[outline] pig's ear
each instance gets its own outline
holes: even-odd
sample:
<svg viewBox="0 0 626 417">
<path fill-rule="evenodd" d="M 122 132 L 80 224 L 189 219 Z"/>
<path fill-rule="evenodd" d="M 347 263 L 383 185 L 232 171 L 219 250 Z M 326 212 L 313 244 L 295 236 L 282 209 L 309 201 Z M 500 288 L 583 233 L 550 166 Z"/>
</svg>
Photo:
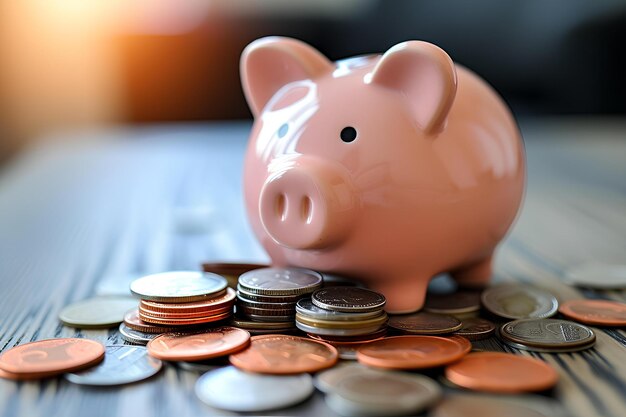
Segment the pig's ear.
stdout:
<svg viewBox="0 0 626 417">
<path fill-rule="evenodd" d="M 370 82 L 378 84 L 398 91 L 409 101 L 412 113 L 420 127 L 427 133 L 432 134 L 439 132 L 443 128 L 447 116 L 455 97 L 457 85 L 456 71 L 453 61 L 442 49 L 430 43 L 419 41 L 409 41 L 397 45 L 388 50 L 379 61 L 373 71 Z"/>
<path fill-rule="evenodd" d="M 240 64 L 240 70 L 243 89 L 249 106 L 256 117 L 271 98 L 281 87 L 291 82 L 314 78 L 333 69 L 333 64 L 317 50 L 305 43 L 294 39 L 281 37 L 266 37 L 255 41 L 246 47 L 242 54 Z"/>
</svg>

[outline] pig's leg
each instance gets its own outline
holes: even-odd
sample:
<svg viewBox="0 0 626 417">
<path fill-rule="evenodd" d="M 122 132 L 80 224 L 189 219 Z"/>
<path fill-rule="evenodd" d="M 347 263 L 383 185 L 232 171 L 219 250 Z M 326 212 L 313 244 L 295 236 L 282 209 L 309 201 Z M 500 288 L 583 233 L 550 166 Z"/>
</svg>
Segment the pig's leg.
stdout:
<svg viewBox="0 0 626 417">
<path fill-rule="evenodd" d="M 469 287 L 482 287 L 488 284 L 492 274 L 492 260 L 493 254 L 490 254 L 489 256 L 480 261 L 467 266 L 463 267 L 451 272 L 451 275 L 460 286 Z"/>
<path fill-rule="evenodd" d="M 400 314 L 416 312 L 423 307 L 430 276 L 411 276 L 403 278 L 393 278 L 380 282 L 370 283 L 369 288 L 385 295 L 386 300 L 385 310 L 390 313 Z"/>
</svg>

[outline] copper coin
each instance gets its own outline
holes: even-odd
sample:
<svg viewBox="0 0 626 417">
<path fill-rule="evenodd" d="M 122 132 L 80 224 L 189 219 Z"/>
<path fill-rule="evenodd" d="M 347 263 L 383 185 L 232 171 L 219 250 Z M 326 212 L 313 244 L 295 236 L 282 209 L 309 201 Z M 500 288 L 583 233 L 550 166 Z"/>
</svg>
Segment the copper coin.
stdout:
<svg viewBox="0 0 626 417">
<path fill-rule="evenodd" d="M 296 336 L 277 335 L 252 336 L 250 347 L 239 353 L 230 356 L 230 362 L 235 366 L 246 371 L 270 374 L 295 374 L 307 372 L 315 372 L 332 366 L 338 361 L 338 352 L 334 347 L 326 343 Z"/>
<path fill-rule="evenodd" d="M 454 315 L 471 313 L 479 310 L 481 303 L 480 299 L 482 291 L 472 290 L 461 290 L 448 294 L 427 294 L 424 307 L 425 312 Z"/>
<path fill-rule="evenodd" d="M 173 331 L 179 331 L 179 328 L 172 326 L 163 326 L 151 324 L 144 321 L 139 317 L 139 313 L 138 309 L 132 309 L 125 314 L 124 320 L 124 324 L 130 328 L 134 330 L 146 333 L 165 333 Z"/>
<path fill-rule="evenodd" d="M 150 323 L 162 325 L 177 326 L 190 326 L 214 322 L 222 320 L 228 318 L 233 314 L 230 311 L 216 315 L 208 316 L 199 318 L 185 319 L 156 318 L 154 317 L 143 315 L 140 310 L 139 316 L 142 320 Z"/>
<path fill-rule="evenodd" d="M 217 263 L 203 263 L 202 268 L 204 272 L 209 272 L 214 273 L 220 275 L 227 275 L 231 276 L 238 277 L 244 273 L 255 269 L 266 268 L 270 266 L 266 264 L 242 263 L 233 263 L 219 262 Z"/>
<path fill-rule="evenodd" d="M 188 313 L 206 311 L 210 311 L 232 305 L 235 299 L 236 293 L 233 289 L 228 288 L 225 294 L 205 301 L 181 303 L 164 303 L 146 300 L 141 300 L 140 304 L 144 309 L 157 312 L 168 313 Z"/>
<path fill-rule="evenodd" d="M 558 310 L 561 314 L 573 320 L 590 325 L 605 326 L 626 326 L 626 303 L 603 300 L 588 300 L 583 299 L 579 300 L 573 300 L 563 303 Z"/>
<path fill-rule="evenodd" d="M 448 315 L 419 312 L 418 313 L 403 315 L 394 315 L 389 318 L 388 326 L 392 328 L 408 334 L 422 334 L 429 335 L 451 333 L 458 330 L 462 327 L 461 321 L 454 317 Z"/>
<path fill-rule="evenodd" d="M 430 336 L 397 336 L 367 343 L 357 351 L 357 360 L 366 365 L 389 369 L 417 369 L 430 368 L 445 365 L 460 359 L 471 350 L 471 344 L 467 339 L 457 336 L 448 337 Z"/>
<path fill-rule="evenodd" d="M 247 331 L 231 327 L 220 327 L 190 334 L 170 333 L 161 335 L 148 343 L 147 347 L 150 355 L 159 359 L 171 361 L 199 361 L 227 355 L 238 351 L 245 348 L 249 344 L 250 335 Z"/>
<path fill-rule="evenodd" d="M 500 352 L 478 352 L 469 354 L 457 363 L 450 365 L 445 369 L 445 375 L 452 383 L 465 388 L 480 391 L 503 393 L 516 393 L 546 390 L 553 387 L 558 381 L 558 374 L 550 365 L 538 359 Z"/>
<path fill-rule="evenodd" d="M 218 315 L 229 312 L 233 312 L 233 304 L 207 311 L 190 312 L 180 313 L 174 313 L 170 312 L 166 313 L 152 310 L 144 307 L 140 305 L 139 310 L 140 316 L 145 316 L 157 318 L 168 319 L 168 318 L 175 319 L 192 319 Z"/>
<path fill-rule="evenodd" d="M 462 320 L 462 327 L 453 334 L 457 335 L 462 336 L 472 341 L 484 340 L 490 337 L 494 334 L 495 330 L 495 325 L 488 320 L 480 318 L 470 318 Z"/>
<path fill-rule="evenodd" d="M 105 348 L 102 344 L 88 339 L 72 338 L 61 338 L 37 341 L 16 346 L 3 353 L 0 357 L 0 368 L 11 376 L 16 376 L 20 379 L 28 379 L 48 377 L 67 372 L 72 372 L 93 366 L 101 362 L 104 357 Z"/>
</svg>

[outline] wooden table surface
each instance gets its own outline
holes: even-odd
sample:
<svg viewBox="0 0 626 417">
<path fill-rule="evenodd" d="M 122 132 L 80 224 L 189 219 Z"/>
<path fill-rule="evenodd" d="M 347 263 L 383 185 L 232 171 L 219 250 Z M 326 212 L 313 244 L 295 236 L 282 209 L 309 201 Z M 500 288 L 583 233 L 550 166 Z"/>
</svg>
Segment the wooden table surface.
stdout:
<svg viewBox="0 0 626 417">
<path fill-rule="evenodd" d="M 21 343 L 47 338 L 79 336 L 110 344 L 123 343 L 116 330 L 77 330 L 62 326 L 56 317 L 62 306 L 94 295 L 124 291 L 132 276 L 174 269 L 198 269 L 201 261 L 266 261 L 265 255 L 252 236 L 244 215 L 241 191 L 241 166 L 249 128 L 247 123 L 202 125 L 169 125 L 77 133 L 56 138 L 28 151 L 0 172 L 0 352 Z M 577 290 L 562 283 L 566 269 L 585 260 L 626 264 L 626 122 L 607 120 L 554 119 L 522 122 L 527 149 L 529 179 L 524 209 L 515 227 L 498 252 L 494 280 L 527 282 L 551 290 L 561 301 L 577 297 L 598 298 L 626 301 L 626 291 Z M 129 386 L 101 389 L 81 387 L 61 379 L 22 383 L 0 380 L 0 415 L 5 416 L 189 416 L 229 414 L 206 407 L 196 397 L 192 389 L 199 374 L 168 365 L 157 377 Z M 561 381 L 548 397 L 557 400 L 571 416 L 626 416 L 626 331 L 596 328 L 597 344 L 593 349 L 579 353 L 537 354 L 506 348 L 495 339 L 474 344 L 478 348 L 511 351 L 540 358 L 557 368 Z M 333 415 L 319 393 L 301 405 L 273 413 L 277 415 Z"/>
</svg>

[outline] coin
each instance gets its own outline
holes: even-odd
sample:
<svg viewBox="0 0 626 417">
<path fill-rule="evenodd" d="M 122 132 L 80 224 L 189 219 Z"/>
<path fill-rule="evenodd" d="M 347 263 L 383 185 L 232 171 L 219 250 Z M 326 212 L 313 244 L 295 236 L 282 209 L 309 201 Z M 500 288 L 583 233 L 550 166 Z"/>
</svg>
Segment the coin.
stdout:
<svg viewBox="0 0 626 417">
<path fill-rule="evenodd" d="M 300 316 L 309 318 L 310 319 L 331 320 L 344 321 L 363 320 L 378 317 L 383 314 L 383 310 L 377 310 L 365 312 L 342 312 L 324 309 L 315 305 L 310 298 L 302 298 L 296 304 L 296 311 Z"/>
<path fill-rule="evenodd" d="M 306 335 L 316 340 L 320 340 L 328 343 L 334 345 L 363 344 L 363 343 L 383 338 L 387 332 L 387 328 L 383 328 L 375 332 L 366 335 L 348 336 L 329 336 L 319 335 L 311 333 Z"/>
<path fill-rule="evenodd" d="M 14 379 L 27 379 L 52 377 L 67 372 L 71 372 L 87 368 L 95 365 L 102 361 L 105 350 L 103 345 L 92 340 L 75 338 L 61 338 L 37 341 L 16 346 L 3 353 L 0 357 L 0 369 L 9 374 Z"/>
<path fill-rule="evenodd" d="M 317 272 L 308 269 L 292 268 L 263 268 L 247 272 L 241 275 L 239 279 L 239 285 L 249 292 L 266 295 L 299 295 L 312 292 L 322 286 L 322 276 Z"/>
<path fill-rule="evenodd" d="M 366 365 L 388 369 L 421 369 L 442 366 L 460 359 L 471 350 L 471 345 L 468 340 L 458 336 L 447 337 L 431 336 L 396 336 L 368 343 L 359 348 L 357 355 L 358 361 Z"/>
<path fill-rule="evenodd" d="M 515 393 L 541 391 L 554 387 L 558 380 L 558 374 L 551 366 L 540 360 L 528 357 L 499 352 L 479 352 L 469 354 L 459 361 L 446 367 L 445 376 L 456 385 L 472 390 L 503 393 Z"/>
<path fill-rule="evenodd" d="M 127 342 L 140 345 L 146 345 L 150 341 L 155 338 L 160 334 L 156 333 L 147 333 L 135 330 L 130 328 L 122 322 L 119 327 L 119 331 L 122 338 Z"/>
<path fill-rule="evenodd" d="M 626 326 L 626 303 L 603 300 L 583 300 L 572 300 L 565 303 L 560 306 L 559 311 L 561 314 L 573 320 L 590 325 L 603 326 Z"/>
<path fill-rule="evenodd" d="M 214 315 L 197 318 L 180 319 L 172 318 L 161 318 L 150 316 L 143 314 L 140 310 L 139 315 L 140 319 L 146 322 L 162 325 L 173 326 L 193 326 L 220 321 L 228 318 L 233 314 L 229 311 L 225 312 Z"/>
<path fill-rule="evenodd" d="M 173 361 L 198 361 L 227 355 L 245 348 L 249 344 L 250 334 L 244 330 L 231 327 L 218 327 L 220 328 L 208 329 L 201 332 L 181 334 L 179 333 L 170 333 L 161 335 L 148 343 L 147 347 L 151 356 L 164 360 Z"/>
<path fill-rule="evenodd" d="M 253 321 L 262 322 L 284 322 L 289 321 L 293 323 L 295 316 L 293 315 L 281 315 L 273 316 L 262 314 L 254 314 L 242 311 L 239 311 L 239 315 Z"/>
<path fill-rule="evenodd" d="M 225 314 L 232 314 L 233 308 L 233 304 L 207 311 L 176 313 L 165 313 L 148 309 L 140 305 L 139 308 L 139 313 L 140 317 L 149 317 L 166 320 L 171 319 L 175 320 L 194 319 L 198 319 Z"/>
<path fill-rule="evenodd" d="M 470 416 L 493 417 L 562 417 L 569 416 L 556 402 L 538 395 L 518 395 L 515 397 L 506 397 L 491 395 L 481 395 L 455 394 L 453 395 L 448 395 L 431 410 L 428 415 L 430 417 L 466 417 Z"/>
<path fill-rule="evenodd" d="M 480 308 L 480 298 L 482 291 L 472 290 L 467 289 L 465 290 L 459 290 L 455 292 L 446 294 L 436 294 L 428 293 L 425 300 L 424 311 L 434 313 L 453 315 L 463 315 L 478 311 Z"/>
<path fill-rule="evenodd" d="M 604 289 L 621 289 L 626 288 L 626 265 L 613 264 L 591 263 L 592 262 L 579 265 L 572 268 L 565 274 L 565 280 L 570 284 L 582 287 Z"/>
<path fill-rule="evenodd" d="M 515 343 L 514 347 L 530 350 L 543 351 L 537 349 L 542 349 L 555 352 L 559 351 L 568 352 L 590 348 L 595 343 L 595 335 L 593 331 L 585 326 L 567 320 L 553 319 L 523 319 L 510 322 L 501 326 L 498 334 L 503 341 L 508 344 Z"/>
<path fill-rule="evenodd" d="M 163 302 L 184 302 L 201 301 L 215 297 L 219 297 L 226 288 L 227 284 L 226 279 L 218 275 L 204 272 L 188 271 L 174 271 L 145 276 L 136 280 L 131 283 L 130 289 L 133 294 L 144 300 Z"/>
<path fill-rule="evenodd" d="M 481 299 L 482 303 L 491 313 L 504 318 L 514 319 L 535 318 L 545 318 L 553 316 L 557 312 L 558 306 L 558 301 L 554 296 L 543 290 L 533 287 L 514 284 L 507 284 L 488 288 L 482 294 Z"/>
<path fill-rule="evenodd" d="M 237 295 L 241 298 L 247 301 L 254 301 L 268 303 L 294 303 L 298 301 L 298 300 L 305 295 L 286 295 L 282 296 L 278 295 L 273 296 L 271 295 L 256 294 L 248 291 L 244 288 L 239 285 L 237 287 Z"/>
<path fill-rule="evenodd" d="M 293 321 L 275 322 L 263 322 L 247 320 L 240 317 L 236 317 L 230 320 L 233 326 L 247 329 L 264 330 L 281 330 L 287 328 L 293 328 L 294 326 Z"/>
<path fill-rule="evenodd" d="M 303 323 L 296 319 L 295 326 L 304 332 L 325 336 L 335 336 L 339 337 L 343 336 L 347 337 L 352 336 L 368 335 L 381 330 L 386 330 L 386 325 L 377 325 L 347 329 L 339 327 L 337 328 L 327 328 L 311 326 Z"/>
<path fill-rule="evenodd" d="M 495 331 L 495 325 L 488 320 L 480 318 L 470 318 L 462 320 L 462 327 L 454 333 L 455 335 L 462 336 L 466 338 L 471 341 L 475 341 L 487 339 L 493 335 Z"/>
<path fill-rule="evenodd" d="M 441 396 L 441 390 L 435 381 L 425 376 L 392 371 L 355 371 L 356 369 L 339 368 L 338 372 L 343 373 L 334 383 L 334 389 L 328 392 L 325 399 L 328 406 L 340 415 L 369 416 L 378 416 L 415 415 L 434 404 Z"/>
<path fill-rule="evenodd" d="M 228 287 L 223 295 L 210 299 L 197 302 L 175 303 L 162 303 L 146 300 L 140 300 L 140 306 L 145 310 L 163 313 L 183 314 L 201 312 L 207 312 L 218 310 L 222 308 L 226 308 L 234 303 L 236 292 Z"/>
<path fill-rule="evenodd" d="M 134 308 L 126 313 L 124 317 L 124 324 L 131 329 L 147 333 L 166 333 L 174 331 L 180 331 L 180 328 L 173 326 L 159 326 L 149 323 L 145 322 L 140 319 L 138 309 Z"/>
<path fill-rule="evenodd" d="M 125 312 L 132 308 L 137 306 L 137 300 L 128 296 L 100 296 L 92 298 L 86 299 L 69 305 L 62 309 L 59 315 L 60 321 L 67 326 L 81 328 L 106 328 L 116 326 L 123 321 Z"/>
<path fill-rule="evenodd" d="M 380 316 L 368 319 L 356 321 L 339 321 L 327 320 L 311 319 L 296 313 L 296 320 L 304 324 L 315 327 L 320 328 L 343 329 L 354 329 L 375 326 L 380 327 L 386 324 L 388 320 L 387 314 L 383 312 Z"/>
<path fill-rule="evenodd" d="M 210 406 L 225 410 L 241 412 L 260 412 L 283 408 L 302 402 L 312 394 L 314 390 L 311 376 L 305 373 L 286 376 L 255 374 L 244 372 L 234 367 L 230 366 L 208 372 L 200 377 L 196 383 L 195 388 L 196 395 L 205 403 Z"/>
<path fill-rule="evenodd" d="M 401 315 L 394 315 L 389 318 L 388 326 L 394 329 L 407 334 L 422 334 L 429 335 L 451 333 L 459 330 L 462 326 L 461 321 L 454 317 L 441 314 L 428 313 L 424 312 Z"/>
<path fill-rule="evenodd" d="M 248 300 L 238 295 L 237 298 L 237 304 L 243 307 L 250 308 L 258 308 L 270 310 L 286 310 L 294 312 L 296 304 L 295 302 L 284 302 L 286 303 L 278 302 L 262 302 L 258 301 Z"/>
<path fill-rule="evenodd" d="M 203 263 L 202 268 L 204 272 L 208 272 L 220 275 L 226 275 L 236 277 L 238 277 L 244 273 L 253 270 L 262 268 L 266 268 L 270 265 L 265 264 L 245 263 L 236 263 L 218 262 L 216 263 Z"/>
<path fill-rule="evenodd" d="M 157 373 L 162 368 L 162 361 L 149 356 L 146 348 L 139 346 L 113 345 L 106 347 L 105 357 L 103 362 L 97 366 L 82 372 L 65 374 L 65 378 L 72 383 L 83 385 L 104 386 L 119 385 L 131 383 L 146 379 Z"/>
<path fill-rule="evenodd" d="M 332 366 L 338 361 L 338 352 L 334 347 L 326 343 L 296 336 L 277 335 L 252 336 L 249 348 L 243 351 L 230 356 L 230 362 L 235 366 L 246 371 L 271 374 L 296 374 L 304 372 L 315 372 Z"/>
<path fill-rule="evenodd" d="M 386 302 L 385 298 L 382 294 L 362 288 L 356 287 L 333 287 L 323 288 L 314 292 L 311 297 L 313 304 L 323 309 L 344 312 L 354 312 L 358 313 L 379 310 L 383 308 Z"/>
</svg>

